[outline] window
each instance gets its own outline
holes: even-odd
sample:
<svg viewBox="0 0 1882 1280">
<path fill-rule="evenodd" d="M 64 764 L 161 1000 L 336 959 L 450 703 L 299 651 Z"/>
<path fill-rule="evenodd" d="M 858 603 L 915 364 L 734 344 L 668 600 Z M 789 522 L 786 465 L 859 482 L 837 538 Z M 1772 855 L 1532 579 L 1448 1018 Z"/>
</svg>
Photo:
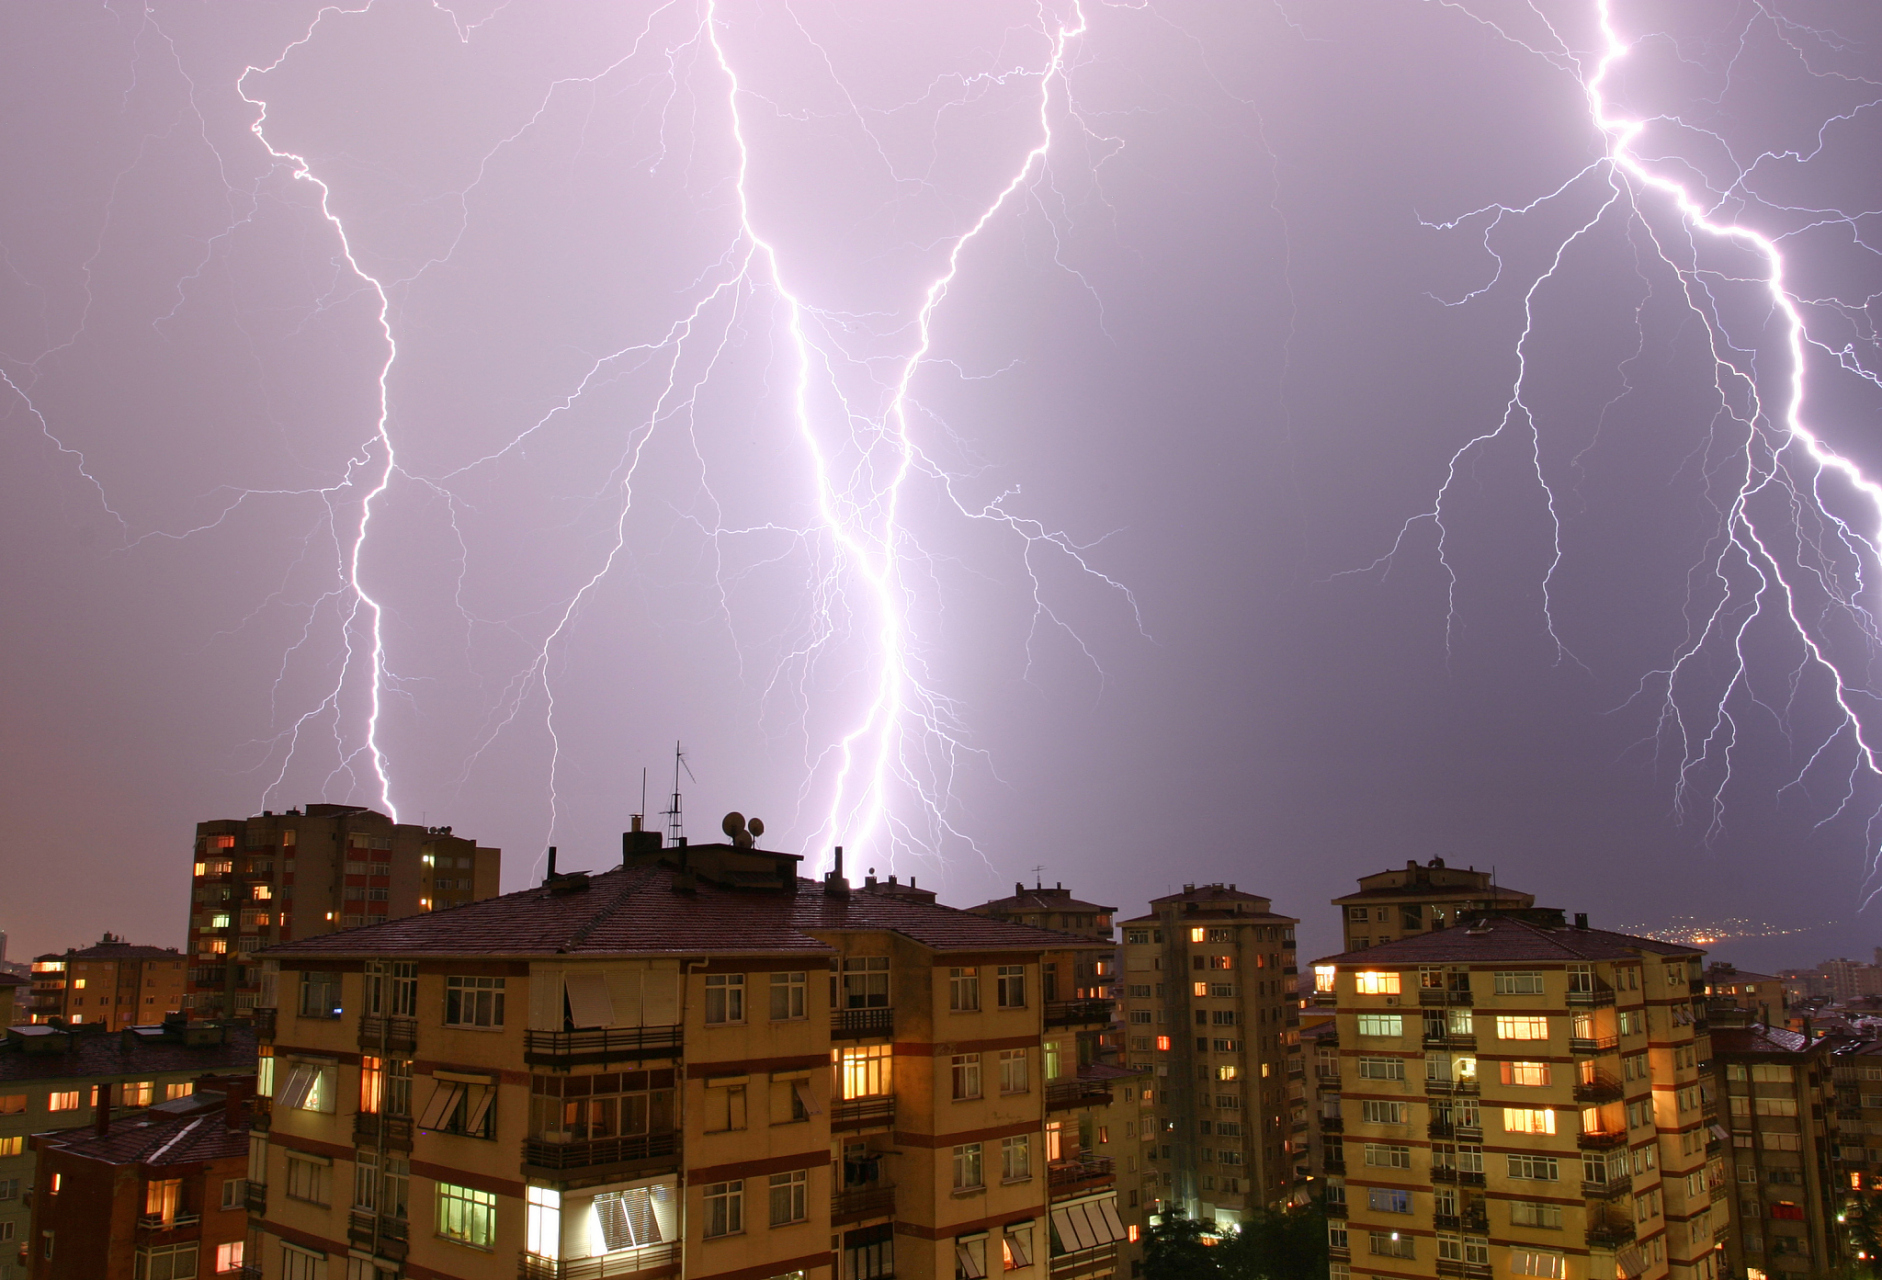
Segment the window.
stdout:
<svg viewBox="0 0 1882 1280">
<path fill-rule="evenodd" d="M 980 1142 L 953 1147 L 952 1156 L 954 1189 L 960 1191 L 979 1189 L 984 1186 L 983 1165 L 983 1147 Z"/>
<path fill-rule="evenodd" d="M 1511 1133 L 1540 1134 L 1554 1134 L 1556 1130 L 1554 1110 L 1546 1108 L 1503 1108 L 1504 1131 Z"/>
<path fill-rule="evenodd" d="M 1756 1115 L 1789 1117 L 1798 1115 L 1798 1104 L 1794 1099 L 1784 1098 L 1761 1098 L 1754 1099 L 1754 1111 Z M 1688 1105 L 1682 1096 L 1682 1110 L 1696 1105 L 1696 1099 Z"/>
<path fill-rule="evenodd" d="M 1376 1143 L 1365 1143 L 1363 1149 L 1364 1164 L 1370 1167 L 1410 1169 L 1410 1147 Z"/>
<path fill-rule="evenodd" d="M 1028 1050 L 1024 1048 L 999 1051 L 999 1085 L 1001 1094 L 1014 1094 L 1027 1092 L 1029 1088 Z"/>
<path fill-rule="evenodd" d="M 1026 1007 L 1025 965 L 1003 965 L 996 968 L 998 1007 L 1005 1009 L 1017 1009 Z"/>
<path fill-rule="evenodd" d="M 243 1265 L 244 1241 L 220 1243 L 217 1248 L 215 1268 L 218 1273 L 239 1271 Z"/>
<path fill-rule="evenodd" d="M 445 1024 L 449 1026 L 479 1028 L 501 1028 L 504 1024 L 505 978 L 458 976 L 446 977 Z"/>
<path fill-rule="evenodd" d="M 843 1100 L 889 1094 L 892 1088 L 892 1045 L 878 1045 L 831 1051 L 836 1061 L 838 1093 Z"/>
<path fill-rule="evenodd" d="M 285 1110 L 301 1109 L 332 1114 L 337 1105 L 336 1064 L 313 1061 L 294 1061 L 286 1081 L 280 1089 L 275 1104 L 277 1108 Z"/>
<path fill-rule="evenodd" d="M 494 1137 L 494 1104 L 497 1092 L 495 1080 L 451 1079 L 437 1075 L 432 1093 L 417 1124 L 418 1129 L 429 1132 L 442 1132 L 482 1138 Z"/>
<path fill-rule="evenodd" d="M 1401 993 L 1401 980 L 1399 972 L 1385 972 L 1363 971 L 1355 974 L 1355 988 L 1358 995 L 1396 995 Z"/>
<path fill-rule="evenodd" d="M 437 1217 L 437 1233 L 440 1237 L 480 1249 L 494 1248 L 497 1198 L 494 1193 L 440 1181 L 436 1183 Z"/>
<path fill-rule="evenodd" d="M 1362 1116 L 1365 1122 L 1377 1124 L 1402 1125 L 1407 1122 L 1408 1104 L 1403 1102 L 1366 1100 L 1362 1102 Z"/>
<path fill-rule="evenodd" d="M 194 1095 L 194 1083 L 189 1081 L 168 1083 L 164 1087 L 164 1101 L 170 1101 Z M 333 1111 L 332 1105 L 320 1109 L 328 1111 Z"/>
<path fill-rule="evenodd" d="M 73 1111 L 79 1110 L 80 1105 L 80 1093 L 76 1090 L 69 1091 L 57 1091 L 49 1093 L 47 1108 L 50 1112 Z"/>
<path fill-rule="evenodd" d="M 358 1112 L 362 1114 L 379 1114 L 383 1105 L 384 1081 L 384 1059 L 368 1055 L 362 1055 L 360 1063 Z"/>
<path fill-rule="evenodd" d="M 1532 1155 L 1512 1155 L 1507 1156 L 1507 1172 L 1510 1179 L 1549 1181 L 1559 1181 L 1558 1161 L 1555 1157 Z"/>
<path fill-rule="evenodd" d="M 1007 1224 L 1002 1242 L 1004 1270 L 1017 1270 L 1030 1266 L 1033 1259 L 1033 1230 L 1031 1224 Z"/>
<path fill-rule="evenodd" d="M 744 1005 L 745 987 L 745 975 L 741 974 L 707 975 L 706 980 L 704 1019 L 707 1025 L 720 1025 L 742 1023 L 745 1019 Z"/>
<path fill-rule="evenodd" d="M 978 967 L 950 968 L 949 989 L 950 1011 L 977 1011 L 980 1007 Z"/>
<path fill-rule="evenodd" d="M 1551 1083 L 1551 1064 L 1535 1062 L 1506 1062 L 1499 1063 L 1501 1072 L 1501 1082 L 1505 1085 L 1531 1087 L 1549 1087 Z"/>
<path fill-rule="evenodd" d="M 1357 1016 L 1358 1035 L 1368 1037 L 1386 1037 L 1397 1038 L 1403 1035 L 1403 1016 L 1399 1014 L 1362 1013 Z"/>
<path fill-rule="evenodd" d="M 1030 1135 L 1019 1135 L 1002 1139 L 1002 1178 L 1004 1182 L 1016 1182 L 1031 1178 Z"/>
<path fill-rule="evenodd" d="M 1753 1064 L 1751 1068 L 1751 1078 L 1753 1082 L 1776 1083 L 1793 1083 L 1793 1068 L 1785 1064 Z"/>
<path fill-rule="evenodd" d="M 303 971 L 301 975 L 299 1016 L 311 1018 L 332 1019 L 341 1017 L 341 985 L 340 974 L 333 972 Z"/>
<path fill-rule="evenodd" d="M 1358 1061 L 1358 1074 L 1361 1079 L 1402 1080 L 1406 1079 L 1404 1059 L 1398 1058 L 1371 1057 L 1360 1057 Z"/>
<path fill-rule="evenodd" d="M 889 958 L 885 956 L 847 958 L 843 963 L 844 1007 L 852 1009 L 867 1008 L 885 1008 L 889 1006 Z"/>
<path fill-rule="evenodd" d="M 25 1135 L 14 1135 L 12 1136 L 0 1137 L 0 1157 L 7 1157 L 18 1156 L 24 1153 Z"/>
<path fill-rule="evenodd" d="M 197 1273 L 198 1243 L 192 1241 L 184 1243 L 152 1246 L 137 1250 L 135 1257 L 135 1274 L 138 1280 L 193 1280 Z"/>
<path fill-rule="evenodd" d="M 808 1217 L 807 1198 L 808 1173 L 804 1169 L 770 1176 L 769 1182 L 770 1202 L 770 1226 L 775 1227 L 806 1221 Z"/>
<path fill-rule="evenodd" d="M 1527 1016 L 1497 1015 L 1495 1020 L 1497 1038 L 1508 1040 L 1546 1040 L 1549 1034 L 1547 1018 L 1543 1016 Z"/>
<path fill-rule="evenodd" d="M 175 1219 L 181 1195 L 182 1184 L 179 1179 L 146 1181 L 143 1214 L 147 1217 L 159 1218 L 167 1225 Z"/>
<path fill-rule="evenodd" d="M 1542 972 L 1522 971 L 1520 972 L 1497 972 L 1494 976 L 1494 992 L 1499 995 L 1512 994 L 1540 995 L 1544 992 Z"/>
<path fill-rule="evenodd" d="M 28 1095 L 19 1094 L 17 1095 L 0 1095 L 0 1115 L 13 1115 L 26 1113 Z M 126 1085 L 127 1090 L 134 1086 Z"/>
<path fill-rule="evenodd" d="M 952 1097 L 957 1100 L 974 1099 L 982 1097 L 980 1053 L 953 1055 L 951 1062 Z"/>
<path fill-rule="evenodd" d="M 705 1214 L 703 1236 L 709 1239 L 743 1233 L 743 1204 L 744 1182 L 739 1180 L 706 1185 L 704 1192 Z"/>
<path fill-rule="evenodd" d="M 747 1125 L 747 1088 L 741 1077 L 739 1082 L 720 1083 L 709 1079 L 706 1086 L 704 1127 L 706 1132 L 721 1132 L 746 1129 Z"/>
<path fill-rule="evenodd" d="M 803 972 L 775 972 L 770 975 L 770 1020 L 777 1021 L 801 1019 L 807 1017 L 806 1004 L 807 974 Z"/>
<path fill-rule="evenodd" d="M 1407 1214 L 1412 1213 L 1411 1194 L 1408 1190 L 1388 1188 L 1370 1188 L 1368 1192 L 1368 1203 L 1371 1211 Z"/>
<path fill-rule="evenodd" d="M 1399 1232 L 1371 1231 L 1369 1235 L 1371 1252 L 1375 1255 L 1399 1258 L 1415 1258 L 1413 1237 Z"/>
<path fill-rule="evenodd" d="M 1332 966 L 1314 966 L 1314 990 L 1318 993 L 1331 993 L 1335 990 L 1336 968 Z"/>
<path fill-rule="evenodd" d="M 1557 1253 L 1516 1248 L 1510 1251 L 1510 1267 L 1513 1274 L 1534 1277 L 1540 1277 L 1544 1280 L 1562 1280 L 1566 1275 L 1565 1261 L 1562 1254 Z"/>
<path fill-rule="evenodd" d="M 286 1161 L 286 1180 L 285 1193 L 290 1198 L 321 1205 L 327 1205 L 326 1185 L 328 1165 L 290 1153 Z"/>
<path fill-rule="evenodd" d="M 955 1280 L 984 1280 L 986 1273 L 985 1253 L 987 1240 L 984 1234 L 957 1237 L 955 1243 Z"/>
</svg>

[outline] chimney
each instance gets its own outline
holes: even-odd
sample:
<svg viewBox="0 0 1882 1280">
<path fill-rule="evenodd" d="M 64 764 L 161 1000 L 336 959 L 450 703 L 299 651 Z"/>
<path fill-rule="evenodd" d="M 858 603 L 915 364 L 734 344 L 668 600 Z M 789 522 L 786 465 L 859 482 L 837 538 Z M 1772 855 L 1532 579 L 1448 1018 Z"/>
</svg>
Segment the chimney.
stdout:
<svg viewBox="0 0 1882 1280">
<path fill-rule="evenodd" d="M 95 1110 L 94 1126 L 95 1134 L 101 1138 L 107 1136 L 110 1130 L 113 1090 L 112 1083 L 105 1083 L 96 1087 L 98 1100 Z"/>
<path fill-rule="evenodd" d="M 232 1132 L 243 1131 L 248 1128 L 248 1104 L 250 1095 L 256 1084 L 255 1076 L 231 1077 L 223 1082 L 225 1093 L 225 1105 L 224 1116 L 227 1129 Z"/>
<path fill-rule="evenodd" d="M 547 878 L 552 879 L 556 877 L 557 846 L 549 846 L 547 850 Z"/>
<path fill-rule="evenodd" d="M 825 876 L 824 891 L 827 896 L 844 897 L 849 896 L 849 886 L 844 874 L 843 846 L 834 846 L 834 869 Z"/>
<path fill-rule="evenodd" d="M 1579 930 L 1584 930 L 1588 929 L 1588 914 L 1585 912 L 1577 912 L 1574 916 L 1574 927 Z"/>
</svg>

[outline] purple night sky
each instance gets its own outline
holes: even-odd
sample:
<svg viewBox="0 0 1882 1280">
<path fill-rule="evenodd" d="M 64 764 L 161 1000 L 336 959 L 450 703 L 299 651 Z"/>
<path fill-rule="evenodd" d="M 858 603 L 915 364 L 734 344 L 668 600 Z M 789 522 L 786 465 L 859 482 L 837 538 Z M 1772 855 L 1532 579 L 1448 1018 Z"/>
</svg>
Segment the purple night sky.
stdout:
<svg viewBox="0 0 1882 1280">
<path fill-rule="evenodd" d="M 765 818 L 769 846 L 915 876 L 965 906 L 1041 874 L 1130 910 L 1186 881 L 1233 880 L 1302 917 L 1313 955 L 1336 939 L 1329 898 L 1390 863 L 1445 856 L 1612 927 L 1736 915 L 1811 932 L 1721 951 L 1750 965 L 1868 954 L 1882 786 L 1864 744 L 1882 745 L 1873 500 L 1784 434 L 1793 361 L 1758 249 L 1694 232 L 1664 195 L 1618 175 L 1584 89 L 1603 52 L 1594 0 L 1287 0 L 1283 3 L 592 3 L 150 3 L 0 8 L 0 544 L 6 593 L 1 923 L 15 959 L 114 933 L 181 945 L 193 823 L 323 800 L 371 804 L 504 847 L 507 889 L 531 882 L 549 842 L 569 869 L 609 862 L 632 811 L 664 809 L 675 739 L 686 742 L 688 832 L 705 839 L 728 808 Z M 1632 47 L 1600 87 L 1616 118 L 1650 120 L 1632 154 L 1706 200 L 1710 217 L 1776 238 L 1804 334 L 1807 426 L 1869 476 L 1882 476 L 1882 9 L 1858 2 L 1612 0 L 1613 31 Z"/>
</svg>

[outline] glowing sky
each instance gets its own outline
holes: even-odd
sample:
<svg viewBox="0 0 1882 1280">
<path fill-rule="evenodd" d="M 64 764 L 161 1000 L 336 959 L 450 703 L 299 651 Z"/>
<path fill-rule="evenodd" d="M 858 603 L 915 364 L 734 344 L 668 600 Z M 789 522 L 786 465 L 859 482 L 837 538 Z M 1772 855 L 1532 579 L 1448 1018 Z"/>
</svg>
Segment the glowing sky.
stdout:
<svg viewBox="0 0 1882 1280">
<path fill-rule="evenodd" d="M 1861 579 L 1877 514 L 1847 482 L 1793 466 L 1735 506 L 1781 431 L 1790 371 L 1784 313 L 1759 292 L 1765 257 L 1692 239 L 1664 193 L 1613 182 L 1585 86 L 1605 47 L 1593 3 L 979 4 L 454 5 L 362 0 L 355 13 L 308 4 L 12 6 L 0 12 L 0 375 L 7 830 L 0 918 L 18 955 L 112 931 L 180 941 L 191 823 L 316 800 L 379 803 L 505 847 L 511 888 L 553 840 L 565 866 L 601 865 L 633 810 L 662 808 L 676 737 L 688 743 L 687 829 L 705 837 L 730 807 L 765 818 L 772 845 L 918 875 L 964 905 L 1043 872 L 1127 909 L 1186 880 L 1232 879 L 1309 918 L 1308 948 L 1332 938 L 1330 897 L 1390 862 L 1444 855 L 1608 922 L 1687 915 L 1843 922 L 1803 945 L 1829 953 L 1871 945 L 1859 914 L 1882 794 L 1856 743 L 1876 682 Z M 1807 333 L 1808 425 L 1868 475 L 1882 474 L 1874 316 L 1882 168 L 1882 17 L 1865 4 L 1615 4 L 1611 24 L 1628 49 L 1599 88 L 1615 119 L 1654 121 L 1631 143 L 1639 171 L 1722 197 L 1706 214 L 1773 238 Z M 1785 608 L 1742 545 L 1743 526 L 1792 574 Z"/>
</svg>

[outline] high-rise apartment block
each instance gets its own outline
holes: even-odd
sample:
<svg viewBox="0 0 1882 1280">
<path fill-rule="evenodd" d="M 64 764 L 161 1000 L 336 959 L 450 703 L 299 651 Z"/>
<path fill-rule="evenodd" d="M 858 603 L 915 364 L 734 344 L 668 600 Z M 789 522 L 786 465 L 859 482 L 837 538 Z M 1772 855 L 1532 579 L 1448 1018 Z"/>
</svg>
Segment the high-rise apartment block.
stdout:
<svg viewBox="0 0 1882 1280">
<path fill-rule="evenodd" d="M 1735 1200 L 1735 1230 L 1726 1234 L 1732 1275 L 1761 1273 L 1776 1280 L 1800 1280 L 1801 1276 L 1832 1274 L 1843 1258 L 1842 1234 L 1837 1221 L 1846 1184 L 1834 1166 L 1837 1081 L 1831 1043 L 1753 1021 L 1736 1011 L 1713 1008 L 1710 1090 L 1725 1102 L 1731 1140 L 1725 1147 L 1719 1198 Z"/>
<path fill-rule="evenodd" d="M 1723 1263 L 1715 1238 L 1727 1221 L 1712 1192 L 1723 1183 L 1721 1146 L 1701 1069 L 1708 1058 L 1698 949 L 1651 939 L 1541 922 L 1528 910 L 1521 917 L 1492 915 L 1328 958 L 1315 964 L 1316 998 L 1334 1005 L 1340 1049 L 1339 1155 L 1326 1157 L 1334 1277 L 1537 1277 L 1543 1280 L 1713 1280 Z"/>
<path fill-rule="evenodd" d="M 1708 1007 L 1714 1009 L 1735 1008 L 1747 1014 L 1752 1021 L 1779 1027 L 1785 1026 L 1788 1020 L 1789 1003 L 1783 982 L 1779 977 L 1740 969 L 1728 963 L 1716 962 L 1707 967 L 1703 975 Z"/>
<path fill-rule="evenodd" d="M 381 813 L 355 806 L 313 803 L 304 809 L 198 824 L 193 853 L 193 884 L 188 933 L 190 1011 L 197 1017 L 247 1017 L 259 994 L 259 967 L 253 955 L 265 946 L 467 904 L 498 893 L 501 851 L 452 834 L 451 829 L 396 823 Z"/>
<path fill-rule="evenodd" d="M 603 1276 L 946 1280 L 1089 1280 L 1114 1275 L 1128 1230 L 1117 1209 L 1114 1150 L 1122 1136 L 1086 1117 L 1116 1104 L 1117 1071 L 1081 1065 L 1080 1039 L 1109 1012 L 1044 999 L 1042 967 L 1094 944 L 843 882 L 799 880 L 794 857 L 737 844 L 661 847 L 657 833 L 628 834 L 619 869 L 551 877 L 541 887 L 433 915 L 279 944 L 267 953 L 262 1090 L 272 1098 L 249 1173 L 254 1219 L 247 1261 L 266 1279 L 384 1272 L 474 1280 L 565 1280 Z"/>
<path fill-rule="evenodd" d="M 1350 952 L 1454 924 L 1472 913 L 1534 907 L 1534 895 L 1495 885 L 1493 873 L 1446 866 L 1442 858 L 1434 858 L 1424 865 L 1409 859 L 1406 867 L 1359 877 L 1359 891 L 1333 900 L 1333 904 L 1341 908 L 1344 950 Z"/>
<path fill-rule="evenodd" d="M 185 957 L 173 948 L 134 945 L 108 933 L 94 946 L 37 956 L 33 963 L 30 1021 L 43 1025 L 56 1016 L 76 1025 L 100 1024 L 107 1030 L 157 1023 L 183 1007 L 186 989 Z"/>
<path fill-rule="evenodd" d="M 1270 900 L 1229 885 L 1185 885 L 1183 892 L 1154 900 L 1149 914 L 1124 921 L 1124 1030 L 1128 1059 L 1156 1073 L 1157 1160 L 1141 1175 L 1141 1195 L 1159 1211 L 1172 1208 L 1225 1225 L 1241 1221 L 1249 1211 L 1283 1203 L 1305 1163 L 1305 1100 L 1299 1042 L 1294 929 L 1297 919 L 1273 913 Z"/>
</svg>

